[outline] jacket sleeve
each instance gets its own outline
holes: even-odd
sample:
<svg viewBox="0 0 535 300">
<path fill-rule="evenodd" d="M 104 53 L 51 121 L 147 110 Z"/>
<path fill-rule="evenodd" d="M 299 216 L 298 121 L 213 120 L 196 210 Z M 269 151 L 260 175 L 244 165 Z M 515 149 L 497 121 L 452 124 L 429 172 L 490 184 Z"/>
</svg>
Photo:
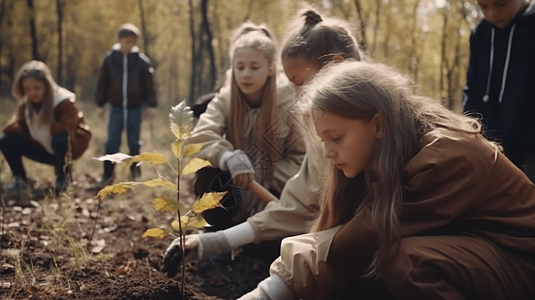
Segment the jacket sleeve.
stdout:
<svg viewBox="0 0 535 300">
<path fill-rule="evenodd" d="M 74 103 L 74 99 L 65 99 L 55 107 L 54 112 L 54 116 L 53 121 L 51 124 L 51 134 L 61 134 L 70 132 L 75 130 L 79 123 L 78 118 L 78 110 Z"/>
<path fill-rule="evenodd" d="M 98 107 L 102 107 L 108 102 L 107 95 L 107 91 L 110 84 L 110 79 L 111 81 L 110 74 L 108 69 L 108 65 L 106 62 L 109 57 L 110 56 L 106 55 L 102 63 L 102 65 L 99 72 L 99 75 L 97 83 L 97 88 L 95 96 L 96 103 Z"/>
<path fill-rule="evenodd" d="M 465 87 L 464 87 L 462 103 L 463 107 L 463 111 L 466 113 L 481 113 L 482 97 L 485 96 L 480 94 L 480 90 L 478 78 L 479 78 L 479 69 L 477 65 L 476 57 L 478 49 L 476 49 L 475 36 L 475 30 L 471 32 L 470 43 L 470 55 L 469 64 L 467 72 L 467 83 Z"/>
<path fill-rule="evenodd" d="M 195 157 L 206 159 L 211 163 L 213 167 L 219 168 L 219 160 L 224 151 L 233 151 L 234 149 L 233 145 L 225 138 L 226 126 L 226 121 L 228 109 L 228 100 L 223 94 L 217 94 L 215 98 L 208 104 L 207 109 L 200 117 L 192 133 L 191 137 L 187 139 L 186 144 L 202 144 L 203 146 L 200 152 L 196 153 Z"/>
<path fill-rule="evenodd" d="M 154 80 L 154 66 L 153 68 L 150 61 L 147 56 L 145 63 L 146 63 L 146 67 L 144 69 L 143 79 L 142 82 L 145 95 L 145 100 L 147 103 L 149 107 L 157 107 L 158 103 L 157 98 L 155 85 Z"/>
<path fill-rule="evenodd" d="M 308 232 L 319 210 L 319 198 L 321 186 L 319 179 L 318 165 L 316 163 L 323 158 L 314 156 L 314 151 L 308 151 L 304 158 L 298 173 L 288 180 L 282 191 L 280 200 L 269 202 L 263 210 L 250 217 L 248 220 L 255 231 L 255 243 L 276 239 Z"/>
<path fill-rule="evenodd" d="M 6 134 L 12 134 L 21 136 L 27 140 L 31 141 L 33 140 L 29 134 L 29 130 L 27 126 L 24 110 L 25 110 L 25 104 L 20 104 L 17 109 L 17 110 L 13 115 L 9 121 L 5 125 L 3 131 Z"/>
</svg>

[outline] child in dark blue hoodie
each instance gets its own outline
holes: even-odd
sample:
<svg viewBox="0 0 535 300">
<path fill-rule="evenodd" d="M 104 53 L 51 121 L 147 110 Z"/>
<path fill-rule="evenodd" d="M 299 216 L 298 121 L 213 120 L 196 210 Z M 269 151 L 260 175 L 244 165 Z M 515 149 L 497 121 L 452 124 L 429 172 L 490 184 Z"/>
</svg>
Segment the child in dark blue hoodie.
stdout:
<svg viewBox="0 0 535 300">
<path fill-rule="evenodd" d="M 535 182 L 535 119 L 532 115 L 535 111 L 535 0 L 477 0 L 478 4 L 485 17 L 472 32 L 470 43 L 470 62 L 463 102 L 465 112 L 479 114 L 483 119 L 487 135 L 501 143 L 507 157 L 519 167 Z"/>
</svg>

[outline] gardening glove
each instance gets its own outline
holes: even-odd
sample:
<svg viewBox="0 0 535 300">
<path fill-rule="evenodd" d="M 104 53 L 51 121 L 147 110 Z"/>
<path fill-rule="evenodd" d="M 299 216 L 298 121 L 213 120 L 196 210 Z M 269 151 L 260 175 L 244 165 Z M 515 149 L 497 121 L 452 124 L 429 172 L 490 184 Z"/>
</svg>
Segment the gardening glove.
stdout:
<svg viewBox="0 0 535 300">
<path fill-rule="evenodd" d="M 230 171 L 234 186 L 235 185 L 247 189 L 254 179 L 252 175 L 255 173 L 254 168 L 247 155 L 241 150 L 236 150 L 232 152 L 228 151 L 223 154 L 220 159 L 220 168 L 225 171 L 228 170 Z"/>
<path fill-rule="evenodd" d="M 232 250 L 225 235 L 222 231 L 216 231 L 218 232 L 199 234 L 186 235 L 184 244 L 185 252 L 185 258 L 186 262 L 201 260 L 210 256 L 225 253 Z M 182 255 L 180 245 L 180 238 L 176 238 L 165 251 L 163 262 L 162 272 L 167 273 L 167 277 L 174 277 L 177 273 L 182 260 Z"/>
<path fill-rule="evenodd" d="M 255 174 L 254 168 L 251 162 L 246 154 L 241 150 L 236 150 L 232 152 L 231 151 L 227 151 L 223 153 L 220 159 L 220 168 L 225 171 L 230 171 L 232 177 L 241 174 Z"/>
<path fill-rule="evenodd" d="M 180 237 L 178 237 L 169 245 L 164 254 L 162 272 L 166 273 L 169 278 L 174 277 L 177 273 L 179 268 L 178 268 L 182 260 L 182 252 L 180 246 Z M 192 250 L 198 247 L 199 241 L 199 235 L 193 234 L 184 237 L 184 244 L 185 256 L 186 262 L 194 259 L 195 252 L 194 250 L 192 254 Z"/>
<path fill-rule="evenodd" d="M 216 255 L 226 253 L 234 249 L 255 241 L 255 232 L 252 226 L 249 222 L 244 222 L 228 229 L 212 233 L 196 234 L 185 236 L 185 250 L 186 262 L 207 258 L 212 255 Z M 167 273 L 167 277 L 174 277 L 178 271 L 182 256 L 180 248 L 180 239 L 176 238 L 169 246 L 166 251 L 164 256 L 162 272 Z"/>
<path fill-rule="evenodd" d="M 240 297 L 238 300 L 292 300 L 297 299 L 296 295 L 293 292 L 286 284 L 278 275 L 272 275 L 260 282 L 256 288 L 252 291 Z"/>
</svg>

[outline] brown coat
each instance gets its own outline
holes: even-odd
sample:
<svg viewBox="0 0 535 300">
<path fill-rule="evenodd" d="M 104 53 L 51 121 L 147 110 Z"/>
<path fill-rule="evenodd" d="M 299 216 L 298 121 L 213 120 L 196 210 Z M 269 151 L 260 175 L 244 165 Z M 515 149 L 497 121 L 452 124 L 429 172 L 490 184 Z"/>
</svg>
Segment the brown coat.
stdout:
<svg viewBox="0 0 535 300">
<path fill-rule="evenodd" d="M 535 187 L 520 169 L 513 164 L 482 137 L 454 132 L 444 129 L 437 129 L 425 135 L 422 141 L 421 149 L 405 166 L 404 182 L 406 195 L 401 214 L 402 239 L 417 236 L 471 236 L 487 241 L 491 246 L 505 253 L 513 253 L 524 258 L 523 263 L 534 265 L 527 259 L 535 255 Z M 271 265 L 271 274 L 278 274 L 302 299 L 325 299 L 361 276 L 368 265 L 377 245 L 377 233 L 371 223 L 370 209 L 364 208 L 347 223 L 325 231 L 284 239 L 281 248 L 281 257 Z M 518 272 L 517 279 L 523 278 Z"/>
<path fill-rule="evenodd" d="M 70 98 L 65 99 L 55 106 L 53 112 L 53 117 L 51 125 L 51 134 L 67 134 L 69 138 L 70 146 L 72 150 L 72 159 L 76 159 L 80 157 L 87 148 L 91 137 L 90 127 L 85 122 L 83 113 L 79 111 L 75 104 L 75 100 L 74 95 Z M 26 103 L 23 103 L 19 106 L 17 111 L 7 123 L 4 127 L 3 132 L 7 134 L 13 134 L 21 136 L 29 141 L 34 142 L 38 145 L 36 141 L 31 138 L 28 127 L 25 115 Z"/>
</svg>

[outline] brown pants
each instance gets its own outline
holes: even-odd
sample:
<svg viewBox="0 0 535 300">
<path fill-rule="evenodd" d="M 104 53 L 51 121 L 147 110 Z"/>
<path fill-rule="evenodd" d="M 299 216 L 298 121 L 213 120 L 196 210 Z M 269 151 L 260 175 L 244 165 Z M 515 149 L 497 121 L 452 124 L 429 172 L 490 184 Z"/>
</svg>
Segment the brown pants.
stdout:
<svg viewBox="0 0 535 300">
<path fill-rule="evenodd" d="M 428 237 L 412 237 L 402 239 L 399 251 L 395 256 L 390 269 L 384 277 L 384 282 L 387 288 L 399 299 L 534 299 L 535 263 L 533 259 L 523 259 L 503 251 L 492 243 L 480 238 L 469 236 L 430 236 Z"/>
</svg>

